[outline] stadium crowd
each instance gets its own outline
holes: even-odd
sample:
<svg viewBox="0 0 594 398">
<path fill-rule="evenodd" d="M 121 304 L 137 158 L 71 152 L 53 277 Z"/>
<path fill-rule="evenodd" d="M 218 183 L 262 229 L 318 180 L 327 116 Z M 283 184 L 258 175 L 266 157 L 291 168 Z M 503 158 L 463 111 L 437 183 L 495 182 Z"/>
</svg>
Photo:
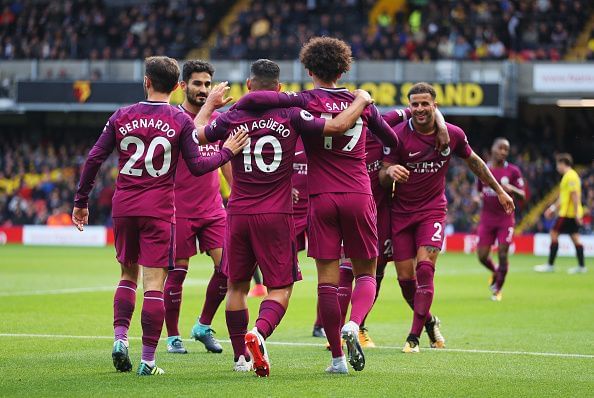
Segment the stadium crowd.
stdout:
<svg viewBox="0 0 594 398">
<path fill-rule="evenodd" d="M 30 137 L 25 138 L 21 135 L 5 135 L 0 148 L 0 225 L 51 224 L 71 225 L 70 214 L 72 210 L 72 200 L 80 174 L 80 168 L 92 144 L 93 138 L 80 138 L 74 141 L 70 138 L 68 145 L 53 136 L 44 136 L 31 142 Z M 522 171 L 527 185 L 528 197 L 524 203 L 520 203 L 516 211 L 516 217 L 519 221 L 560 179 L 555 169 L 552 152 L 543 152 L 542 146 L 526 144 L 520 147 L 512 143 L 509 161 L 519 166 Z M 480 202 L 476 189 L 476 180 L 461 160 L 453 159 L 448 174 L 446 190 L 449 206 L 447 232 L 474 232 L 479 218 Z M 111 226 L 111 202 L 117 170 L 117 158 L 113 155 L 104 165 L 91 197 L 90 223 Z M 594 215 L 594 164 L 583 171 L 583 204 L 588 210 L 584 220 L 584 232 L 593 232 L 592 219 Z M 532 232 L 547 232 L 555 221 L 543 218 L 533 227 Z M 482 149 L 481 156 L 488 160 L 490 143 L 486 141 L 475 146 Z"/>
<path fill-rule="evenodd" d="M 425 61 L 440 59 L 481 60 L 492 59 L 559 60 L 574 43 L 582 29 L 592 7 L 588 0 L 557 1 L 539 0 L 530 2 L 505 0 L 494 1 L 474 0 L 439 1 L 435 0 L 409 1 L 407 9 L 392 16 L 382 13 L 371 26 L 368 19 L 376 0 L 300 0 L 291 2 L 252 0 L 248 9 L 242 12 L 227 34 L 219 32 L 216 46 L 210 51 L 213 59 L 256 59 L 264 57 L 282 60 L 297 58 L 301 46 L 312 36 L 331 35 L 349 41 L 356 59 Z M 143 2 L 122 6 L 107 0 L 32 1 L 20 0 L 5 0 L 0 3 L 0 59 L 141 59 L 154 54 L 163 54 L 182 60 L 191 49 L 200 47 L 235 1 L 189 0 Z M 594 58 L 591 40 L 589 58 Z"/>
<path fill-rule="evenodd" d="M 212 49 L 211 56 L 216 59 L 258 59 L 264 54 L 273 59 L 294 59 L 298 57 L 299 49 L 311 36 L 330 35 L 349 41 L 356 59 L 425 61 L 441 59 L 476 60 L 502 59 L 533 60 L 559 60 L 574 43 L 577 36 L 583 28 L 591 5 L 587 0 L 562 1 L 554 2 L 548 0 L 528 1 L 478 1 L 472 0 L 444 1 L 409 1 L 408 12 L 399 12 L 393 17 L 387 14 L 379 14 L 375 26 L 368 24 L 368 15 L 375 1 L 371 0 L 311 1 L 299 1 L 291 2 L 254 0 L 251 7 L 242 13 L 228 35 L 220 33 L 216 47 Z"/>
<path fill-rule="evenodd" d="M 189 49 L 199 46 L 233 2 L 228 0 L 193 0 L 138 2 L 134 5 L 119 6 L 117 2 L 100 0 L 36 1 L 18 0 L 10 1 L 2 0 L 0 11 L 0 59 L 137 59 L 160 53 L 175 58 L 184 58 Z"/>
</svg>

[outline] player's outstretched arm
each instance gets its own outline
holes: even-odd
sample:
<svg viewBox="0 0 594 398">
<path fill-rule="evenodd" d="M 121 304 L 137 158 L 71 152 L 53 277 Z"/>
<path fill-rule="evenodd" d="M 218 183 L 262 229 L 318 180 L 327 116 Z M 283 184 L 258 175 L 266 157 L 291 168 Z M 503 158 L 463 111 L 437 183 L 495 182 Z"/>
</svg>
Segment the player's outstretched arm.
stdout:
<svg viewBox="0 0 594 398">
<path fill-rule="evenodd" d="M 301 93 L 257 90 L 246 94 L 241 98 L 237 102 L 234 106 L 235 109 L 242 110 L 265 110 L 275 108 L 288 108 L 293 107 L 306 108 L 306 104 Z"/>
<path fill-rule="evenodd" d="M 443 115 L 439 109 L 436 109 L 435 113 L 436 131 L 437 131 L 436 138 L 436 149 L 440 152 L 446 151 L 450 143 L 450 139 L 446 124 L 445 119 Z"/>
<path fill-rule="evenodd" d="M 500 203 L 508 214 L 510 214 L 514 211 L 515 207 L 513 200 L 505 191 L 497 181 L 483 160 L 473 151 L 469 157 L 464 160 L 473 173 L 485 184 L 492 188 L 496 192 Z"/>
<path fill-rule="evenodd" d="M 396 109 L 387 112 L 381 115 L 383 119 L 387 122 L 389 126 L 393 128 L 397 125 L 408 120 L 411 116 L 411 112 L 409 108 L 403 109 Z"/>
<path fill-rule="evenodd" d="M 394 182 L 401 183 L 408 182 L 409 172 L 403 165 L 389 163 L 384 161 L 382 164 L 382 167 L 379 172 L 379 179 L 380 185 L 386 188 L 391 188 Z"/>
<path fill-rule="evenodd" d="M 190 122 L 188 121 L 188 127 L 182 131 L 181 142 L 181 149 L 183 158 L 187 165 L 189 170 L 193 175 L 198 176 L 203 175 L 220 167 L 229 161 L 233 156 L 242 151 L 243 147 L 247 144 L 248 140 L 247 131 L 241 130 L 236 134 L 227 140 L 220 151 L 210 156 L 205 156 L 201 155 L 198 147 L 194 141 Z"/>
<path fill-rule="evenodd" d="M 369 93 L 363 90 L 356 90 L 352 93 L 355 94 L 355 98 L 348 108 L 343 111 L 334 118 L 327 120 L 324 126 L 323 135 L 328 136 L 338 136 L 343 134 L 353 126 L 364 110 L 367 106 L 373 103 L 373 101 Z"/>
<path fill-rule="evenodd" d="M 204 129 L 211 117 L 213 112 L 229 103 L 234 98 L 230 97 L 225 97 L 229 89 L 227 80 L 214 86 L 207 98 L 206 102 L 201 108 L 199 112 L 194 119 L 194 124 L 197 131 L 197 139 L 201 145 L 207 144 L 209 142 L 204 133 Z"/>
</svg>

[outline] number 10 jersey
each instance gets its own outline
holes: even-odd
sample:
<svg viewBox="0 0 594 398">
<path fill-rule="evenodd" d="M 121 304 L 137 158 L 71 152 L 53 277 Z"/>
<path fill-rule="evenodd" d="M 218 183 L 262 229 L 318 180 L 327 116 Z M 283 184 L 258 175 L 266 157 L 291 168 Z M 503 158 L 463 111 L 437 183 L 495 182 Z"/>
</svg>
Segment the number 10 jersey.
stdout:
<svg viewBox="0 0 594 398">
<path fill-rule="evenodd" d="M 242 152 L 231 160 L 233 175 L 233 184 L 227 210 L 229 214 L 293 213 L 291 190 L 291 181 L 297 136 L 322 136 L 325 123 L 324 119 L 314 117 L 308 112 L 299 108 L 286 108 L 261 111 L 252 111 L 236 110 L 232 109 L 221 115 L 204 129 L 207 140 L 213 142 L 224 139 L 230 134 L 235 134 L 242 128 L 248 131 L 249 142 Z"/>
</svg>

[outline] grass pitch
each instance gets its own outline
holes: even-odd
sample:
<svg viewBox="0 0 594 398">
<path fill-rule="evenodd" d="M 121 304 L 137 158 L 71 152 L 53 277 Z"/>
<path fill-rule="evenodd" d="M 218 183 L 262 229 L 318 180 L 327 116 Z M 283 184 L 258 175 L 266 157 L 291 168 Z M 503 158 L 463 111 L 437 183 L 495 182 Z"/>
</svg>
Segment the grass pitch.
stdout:
<svg viewBox="0 0 594 398">
<path fill-rule="evenodd" d="M 447 254 L 440 257 L 436 274 L 436 292 L 432 312 L 440 317 L 448 349 L 443 351 L 429 350 L 426 335 L 421 338 L 422 352 L 417 355 L 406 355 L 399 352 L 409 331 L 412 314 L 401 297 L 393 266 L 389 266 L 380 297 L 367 321 L 371 336 L 379 348 L 366 350 L 367 365 L 363 372 L 351 371 L 349 375 L 326 375 L 323 371 L 330 361 L 330 354 L 323 349 L 324 342 L 310 336 L 315 314 L 316 291 L 315 272 L 312 260 L 301 256 L 304 280 L 296 285 L 290 307 L 282 323 L 270 339 L 271 377 L 267 379 L 232 372 L 232 356 L 222 307 L 217 314 L 213 326 L 223 343 L 224 354 L 207 354 L 200 343 L 186 340 L 189 355 L 167 355 L 163 339 L 158 349 L 157 363 L 168 372 L 162 377 L 140 378 L 133 373 L 116 373 L 111 363 L 113 289 L 120 275 L 113 248 L 64 248 L 0 246 L 0 396 L 232 396 L 236 397 L 289 396 L 376 397 L 391 396 L 438 397 L 594 396 L 593 274 L 567 275 L 565 270 L 576 262 L 573 258 L 560 258 L 555 274 L 535 274 L 532 265 L 544 262 L 543 258 L 513 255 L 502 303 L 491 302 L 487 285 L 488 274 L 478 263 L 474 256 Z M 187 337 L 201 308 L 205 289 L 212 267 L 209 257 L 199 256 L 192 259 L 182 306 L 180 329 Z M 140 311 L 142 294 L 137 294 L 138 301 L 131 328 L 131 355 L 135 371 L 140 355 Z M 259 299 L 250 299 L 250 329 L 255 321 Z"/>
</svg>

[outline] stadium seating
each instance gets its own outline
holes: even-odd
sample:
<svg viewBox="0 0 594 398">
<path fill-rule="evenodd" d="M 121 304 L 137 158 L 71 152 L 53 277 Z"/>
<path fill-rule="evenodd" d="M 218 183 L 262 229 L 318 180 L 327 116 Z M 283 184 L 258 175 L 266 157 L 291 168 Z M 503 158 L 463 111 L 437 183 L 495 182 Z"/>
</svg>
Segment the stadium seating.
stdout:
<svg viewBox="0 0 594 398">
<path fill-rule="evenodd" d="M 0 14 L 0 59 L 136 59 L 157 54 L 170 56 L 176 58 L 184 58 L 190 48 L 198 47 L 216 25 L 233 1 L 227 0 L 192 0 L 172 2 L 158 2 L 126 1 L 124 7 L 113 1 L 95 1 L 90 3 L 81 1 L 63 1 L 47 0 L 31 2 L 2 2 L 4 6 Z"/>
<path fill-rule="evenodd" d="M 575 42 L 576 38 L 584 27 L 592 7 L 588 1 L 552 2 L 545 0 L 533 2 L 483 1 L 420 1 L 410 3 L 407 11 L 399 11 L 394 15 L 380 14 L 377 21 L 368 22 L 368 16 L 375 1 L 298 1 L 290 2 L 253 0 L 249 9 L 240 14 L 229 35 L 219 35 L 216 47 L 212 49 L 211 56 L 216 59 L 256 59 L 264 56 L 275 59 L 297 59 L 300 46 L 311 37 L 317 35 L 330 35 L 342 38 L 350 42 L 355 58 L 376 60 L 397 59 L 415 61 L 424 61 L 441 59 L 478 60 L 506 59 L 527 60 L 544 59 L 559 60 Z"/>
<path fill-rule="evenodd" d="M 553 2 L 546 0 L 527 2 L 457 0 L 453 1 L 409 1 L 408 8 L 391 15 L 383 13 L 369 23 L 369 15 L 377 1 L 373 0 L 310 1 L 302 0 L 292 2 L 252 0 L 230 28 L 230 35 L 219 33 L 215 47 L 210 50 L 213 59 L 256 59 L 262 57 L 277 59 L 297 59 L 300 46 L 313 35 L 332 35 L 350 41 L 355 59 L 396 59 L 416 61 L 443 59 L 465 59 L 480 60 L 509 58 L 518 60 L 561 59 L 574 44 L 584 27 L 592 9 L 591 2 L 584 0 Z M 163 54 L 181 59 L 192 49 L 201 47 L 236 1 L 230 0 L 190 0 L 171 2 L 152 2 L 128 1 L 121 7 L 116 1 L 94 1 L 91 8 L 81 1 L 13 2 L 0 10 L 0 59 L 137 59 L 156 54 Z M 594 57 L 592 49 L 587 57 Z"/>
</svg>

